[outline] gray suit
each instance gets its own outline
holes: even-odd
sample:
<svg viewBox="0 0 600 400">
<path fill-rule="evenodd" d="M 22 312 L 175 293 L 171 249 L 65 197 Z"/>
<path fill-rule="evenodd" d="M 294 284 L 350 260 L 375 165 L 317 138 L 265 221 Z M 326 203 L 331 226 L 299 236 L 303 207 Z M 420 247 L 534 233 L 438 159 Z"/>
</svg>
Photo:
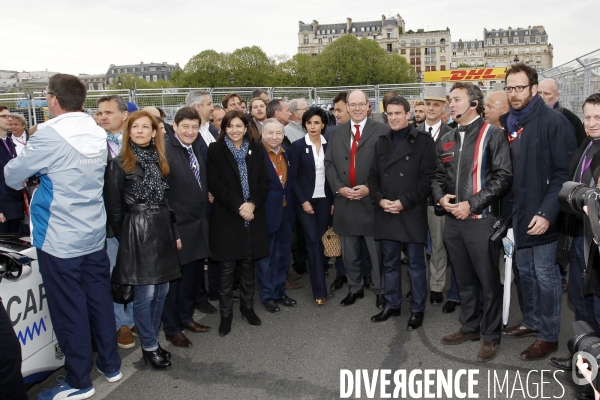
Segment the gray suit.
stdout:
<svg viewBox="0 0 600 400">
<path fill-rule="evenodd" d="M 361 273 L 361 253 L 360 236 L 365 239 L 373 266 L 372 276 L 373 290 L 376 294 L 383 294 L 383 277 L 380 266 L 380 256 L 379 243 L 374 241 L 374 208 L 369 196 L 365 196 L 360 200 L 351 200 L 336 194 L 334 202 L 335 209 L 333 220 L 334 231 L 341 236 L 342 254 L 347 275 L 350 292 L 357 292 L 362 290 L 363 284 Z M 334 128 L 331 132 L 324 162 L 327 179 L 334 194 L 342 187 L 351 187 L 349 177 L 351 142 L 351 128 L 354 132 L 353 122 L 349 121 Z M 371 119 L 367 118 L 355 155 L 356 165 L 355 185 L 367 185 L 368 177 L 374 154 L 375 145 L 379 137 L 386 134 L 390 128 L 385 125 Z"/>
<path fill-rule="evenodd" d="M 438 292 L 443 292 L 446 282 L 447 256 L 443 238 L 445 216 L 435 216 L 434 209 L 434 205 L 430 195 L 428 201 L 428 213 L 427 211 L 429 229 L 432 245 L 432 252 L 429 264 L 429 283 L 431 291 Z M 440 131 L 435 142 L 437 143 L 446 133 L 453 129 L 443 122 L 441 122 Z M 427 132 L 425 128 L 425 122 L 417 129 L 422 132 Z"/>
</svg>

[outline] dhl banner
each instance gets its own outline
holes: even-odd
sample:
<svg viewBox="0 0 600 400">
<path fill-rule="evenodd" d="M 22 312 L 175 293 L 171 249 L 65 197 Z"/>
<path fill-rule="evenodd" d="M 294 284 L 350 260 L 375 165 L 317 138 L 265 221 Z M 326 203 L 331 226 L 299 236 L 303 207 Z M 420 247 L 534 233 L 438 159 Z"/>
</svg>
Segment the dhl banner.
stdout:
<svg viewBox="0 0 600 400">
<path fill-rule="evenodd" d="M 477 68 L 475 69 L 466 69 L 454 70 L 440 71 L 424 72 L 424 82 L 443 82 L 466 81 L 500 80 L 505 79 L 505 68 Z"/>
</svg>

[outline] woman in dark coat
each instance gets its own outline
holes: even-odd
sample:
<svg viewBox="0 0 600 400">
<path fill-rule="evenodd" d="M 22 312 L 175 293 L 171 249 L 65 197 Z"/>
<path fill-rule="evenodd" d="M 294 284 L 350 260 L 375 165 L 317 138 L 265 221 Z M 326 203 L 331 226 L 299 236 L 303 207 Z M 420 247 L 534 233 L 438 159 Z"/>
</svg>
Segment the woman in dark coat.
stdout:
<svg viewBox="0 0 600 400">
<path fill-rule="evenodd" d="M 333 194 L 325 176 L 324 158 L 327 145 L 327 141 L 322 135 L 327 125 L 327 114 L 320 108 L 310 108 L 302 116 L 302 126 L 308 133 L 302 138 L 292 143 L 292 157 L 295 165 L 294 176 L 295 182 L 294 189 L 294 203 L 295 211 L 304 233 L 308 255 L 311 285 L 315 301 L 317 305 L 325 304 L 327 295 L 325 276 L 326 259 L 324 253 L 324 248 L 321 238 L 327 229 L 329 218 L 332 212 Z"/>
<path fill-rule="evenodd" d="M 209 229 L 209 238 L 211 253 L 219 261 L 220 275 L 220 294 L 219 298 L 221 318 L 219 333 L 223 336 L 230 332 L 233 315 L 233 286 L 235 271 L 239 271 L 241 288 L 240 307 L 242 318 L 246 318 L 251 325 L 260 325 L 261 321 L 255 313 L 253 307 L 253 299 L 255 284 L 255 271 L 254 260 L 269 255 L 267 235 L 265 203 L 270 185 L 270 180 L 264 159 L 262 145 L 254 142 L 250 133 L 246 116 L 241 111 L 233 110 L 227 113 L 221 122 L 221 132 L 215 143 L 211 143 L 208 152 L 208 170 L 209 192 L 215 197 L 211 210 Z"/>
<path fill-rule="evenodd" d="M 143 356 L 146 363 L 150 362 L 154 368 L 166 368 L 170 366 L 169 353 L 163 350 L 157 340 L 164 301 L 168 292 L 169 282 L 181 276 L 176 250 L 182 246 L 177 238 L 171 215 L 164 199 L 165 190 L 169 188 L 164 177 L 169 173 L 163 135 L 158 134 L 158 121 L 146 111 L 137 111 L 130 115 L 123 133 L 123 143 L 120 155 L 109 162 L 106 172 L 104 194 L 108 220 L 119 243 L 116 266 L 113 271 L 112 279 L 113 283 L 134 286 L 134 317 L 142 345 Z"/>
</svg>

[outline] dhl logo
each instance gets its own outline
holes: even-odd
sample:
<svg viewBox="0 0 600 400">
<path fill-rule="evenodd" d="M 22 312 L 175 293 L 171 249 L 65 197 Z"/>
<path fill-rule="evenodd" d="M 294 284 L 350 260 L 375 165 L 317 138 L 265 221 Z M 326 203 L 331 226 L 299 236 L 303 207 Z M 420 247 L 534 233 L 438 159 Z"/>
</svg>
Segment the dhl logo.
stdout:
<svg viewBox="0 0 600 400">
<path fill-rule="evenodd" d="M 39 324 L 34 322 L 32 327 L 27 326 L 27 327 L 24 333 L 21 331 L 18 332 L 18 339 L 21 341 L 22 345 L 26 345 L 27 339 L 28 337 L 31 342 L 34 338 L 34 334 L 36 336 L 40 336 L 43 327 L 44 332 L 47 331 L 43 318 L 41 318 Z"/>
<path fill-rule="evenodd" d="M 505 78 L 505 68 L 481 68 L 479 69 L 455 70 L 424 72 L 424 82 L 444 82 L 467 81 L 501 80 Z"/>
</svg>

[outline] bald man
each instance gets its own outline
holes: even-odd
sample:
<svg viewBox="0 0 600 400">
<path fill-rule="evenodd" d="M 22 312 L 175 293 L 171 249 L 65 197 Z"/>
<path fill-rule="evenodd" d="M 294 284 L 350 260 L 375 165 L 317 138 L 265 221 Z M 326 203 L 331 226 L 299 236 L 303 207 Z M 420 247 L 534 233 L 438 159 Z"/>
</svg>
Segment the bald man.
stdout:
<svg viewBox="0 0 600 400">
<path fill-rule="evenodd" d="M 548 106 L 563 114 L 569 121 L 573 125 L 578 146 L 580 146 L 587 136 L 581 120 L 571 111 L 565 108 L 559 104 L 560 90 L 558 82 L 554 79 L 548 78 L 539 82 L 538 88 L 538 92 L 546 104 Z"/>
<path fill-rule="evenodd" d="M 158 122 L 162 121 L 164 125 L 167 134 L 170 135 L 174 134 L 173 126 L 169 124 L 162 119 L 160 110 L 156 107 L 151 106 L 147 106 L 142 109 L 142 111 L 146 111 L 152 115 L 160 121 Z"/>
<path fill-rule="evenodd" d="M 509 111 L 509 105 L 508 98 L 507 94 L 503 91 L 497 91 L 488 95 L 485 101 L 484 107 L 484 111 L 485 121 L 492 125 L 503 128 L 500 122 L 500 117 L 505 114 Z"/>
</svg>

